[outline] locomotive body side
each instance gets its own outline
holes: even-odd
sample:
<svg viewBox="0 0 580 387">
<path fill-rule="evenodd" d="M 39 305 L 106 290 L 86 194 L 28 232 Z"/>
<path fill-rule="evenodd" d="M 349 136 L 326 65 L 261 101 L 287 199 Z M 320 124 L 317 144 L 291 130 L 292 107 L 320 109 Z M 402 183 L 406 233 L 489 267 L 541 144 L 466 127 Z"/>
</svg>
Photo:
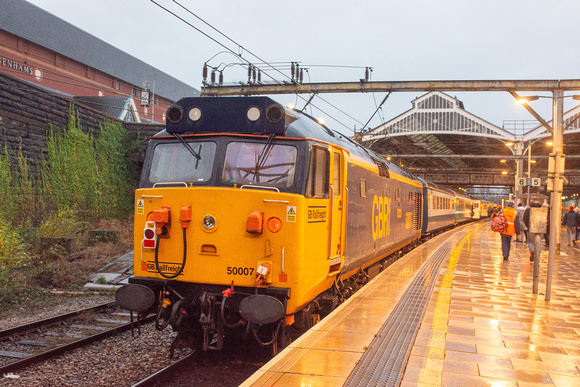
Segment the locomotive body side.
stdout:
<svg viewBox="0 0 580 387">
<path fill-rule="evenodd" d="M 423 197 L 421 184 L 418 180 L 398 174 L 390 164 L 388 176 L 380 174 L 378 170 L 354 164 L 349 164 L 348 171 L 348 215 L 344 272 L 349 273 L 367 267 L 407 245 L 417 241 L 421 237 L 422 203 Z"/>
</svg>

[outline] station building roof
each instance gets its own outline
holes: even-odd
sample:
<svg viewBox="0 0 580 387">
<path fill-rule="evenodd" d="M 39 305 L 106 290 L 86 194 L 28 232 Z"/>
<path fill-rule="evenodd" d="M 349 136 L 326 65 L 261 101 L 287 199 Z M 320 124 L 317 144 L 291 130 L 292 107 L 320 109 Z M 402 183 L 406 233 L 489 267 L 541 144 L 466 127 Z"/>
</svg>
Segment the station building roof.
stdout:
<svg viewBox="0 0 580 387">
<path fill-rule="evenodd" d="M 176 101 L 185 96 L 192 96 L 199 95 L 199 91 L 185 83 L 122 51 L 94 36 L 24 0 L 1 0 L 0 5 L 0 28 L 8 32 L 82 63 L 135 86 L 141 86 L 144 81 L 155 81 L 155 93 L 171 100 Z"/>
<path fill-rule="evenodd" d="M 122 121 L 129 122 L 141 122 L 134 100 L 132 96 L 104 96 L 100 97 L 96 96 L 76 96 L 72 99 L 84 105 L 103 112 Z"/>
</svg>

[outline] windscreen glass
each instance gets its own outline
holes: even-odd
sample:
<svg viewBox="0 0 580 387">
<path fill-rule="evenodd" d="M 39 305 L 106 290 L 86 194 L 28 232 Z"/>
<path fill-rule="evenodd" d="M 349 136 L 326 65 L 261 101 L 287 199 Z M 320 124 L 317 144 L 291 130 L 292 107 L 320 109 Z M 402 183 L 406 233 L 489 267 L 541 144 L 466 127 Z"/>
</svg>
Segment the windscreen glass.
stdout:
<svg viewBox="0 0 580 387">
<path fill-rule="evenodd" d="M 292 186 L 294 182 L 296 166 L 297 150 L 294 146 L 258 143 L 233 142 L 228 144 L 222 177 L 225 182 L 234 183 L 239 185 L 250 184 L 269 186 L 280 188 L 287 188 Z"/>
<path fill-rule="evenodd" d="M 216 146 L 215 142 L 188 142 L 193 154 L 183 143 L 170 143 L 158 144 L 155 148 L 149 175 L 149 179 L 150 183 L 171 182 L 202 183 L 207 181 L 211 178 L 215 156 Z M 194 157 L 194 153 L 200 155 L 199 159 Z"/>
</svg>

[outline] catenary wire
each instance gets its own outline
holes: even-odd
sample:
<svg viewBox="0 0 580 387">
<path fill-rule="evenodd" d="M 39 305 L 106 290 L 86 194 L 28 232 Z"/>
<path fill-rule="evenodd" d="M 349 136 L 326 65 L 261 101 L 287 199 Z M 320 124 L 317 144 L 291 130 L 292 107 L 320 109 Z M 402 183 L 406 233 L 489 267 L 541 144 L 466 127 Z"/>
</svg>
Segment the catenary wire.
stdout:
<svg viewBox="0 0 580 387">
<path fill-rule="evenodd" d="M 240 49 L 245 51 L 286 78 L 290 78 L 285 74 L 280 71 L 261 58 L 217 29 L 177 1 L 173 0 L 173 2 L 190 14 L 214 30 L 234 44 Z M 241 58 L 242 59 L 248 62 L 247 64 L 251 65 L 252 63 L 246 59 L 240 54 L 236 54 L 233 50 L 226 46 L 184 19 L 175 13 L 153 0 L 150 0 L 159 7 L 172 15 L 211 40 L 225 49 Z M 318 106 L 313 105 L 319 110 L 341 125 L 350 130 L 352 129 L 330 114 L 326 112 Z M 346 113 L 332 104 L 322 98 L 323 97 L 317 96 L 322 100 L 344 114 Z M 281 82 L 266 74 L 268 76 L 275 82 L 281 85 Z M 302 87 L 309 91 L 311 90 L 299 83 L 295 83 L 300 87 Z M 350 116 L 349 117 L 357 122 L 359 121 Z M 300 96 L 298 97 L 304 100 L 306 99 Z"/>
</svg>

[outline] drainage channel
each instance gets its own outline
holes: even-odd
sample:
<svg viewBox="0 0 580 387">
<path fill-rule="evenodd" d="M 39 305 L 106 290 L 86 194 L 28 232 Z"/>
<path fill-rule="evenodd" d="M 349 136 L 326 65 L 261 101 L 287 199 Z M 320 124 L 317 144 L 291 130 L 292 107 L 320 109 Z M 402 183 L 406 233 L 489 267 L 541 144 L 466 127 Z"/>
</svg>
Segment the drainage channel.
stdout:
<svg viewBox="0 0 580 387">
<path fill-rule="evenodd" d="M 344 385 L 349 387 L 377 385 L 390 386 L 399 386 L 414 342 L 429 302 L 438 274 L 443 263 L 450 254 L 453 248 L 453 243 L 450 238 L 439 247 L 422 267 L 381 329 L 350 375 Z M 464 236 L 463 232 L 460 239 Z"/>
</svg>

